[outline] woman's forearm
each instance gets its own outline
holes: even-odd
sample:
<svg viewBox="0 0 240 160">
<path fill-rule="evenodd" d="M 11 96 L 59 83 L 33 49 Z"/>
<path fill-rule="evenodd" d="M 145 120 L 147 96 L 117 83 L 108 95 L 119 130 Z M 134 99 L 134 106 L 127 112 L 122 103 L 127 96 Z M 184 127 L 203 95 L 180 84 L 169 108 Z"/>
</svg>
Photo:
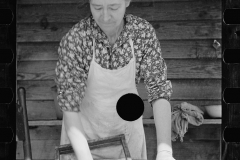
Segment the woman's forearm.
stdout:
<svg viewBox="0 0 240 160">
<path fill-rule="evenodd" d="M 73 129 L 69 129 L 71 130 L 67 133 L 69 137 L 71 144 L 74 150 L 76 156 L 78 160 L 93 160 L 92 157 L 89 147 L 89 146 L 86 139 L 82 133 L 78 130 L 74 128 Z"/>
<path fill-rule="evenodd" d="M 77 113 L 73 112 L 64 112 L 64 123 L 68 137 L 72 146 L 76 156 L 78 160 L 93 160 L 88 143 L 84 135 L 80 130 L 82 126 L 80 125 L 80 121 L 78 116 Z"/>
<path fill-rule="evenodd" d="M 171 133 L 171 106 L 169 102 L 165 99 L 159 99 L 152 103 L 153 107 L 153 111 L 155 124 L 156 128 L 157 138 L 157 148 L 158 152 L 161 151 L 168 151 L 172 153 Z"/>
</svg>

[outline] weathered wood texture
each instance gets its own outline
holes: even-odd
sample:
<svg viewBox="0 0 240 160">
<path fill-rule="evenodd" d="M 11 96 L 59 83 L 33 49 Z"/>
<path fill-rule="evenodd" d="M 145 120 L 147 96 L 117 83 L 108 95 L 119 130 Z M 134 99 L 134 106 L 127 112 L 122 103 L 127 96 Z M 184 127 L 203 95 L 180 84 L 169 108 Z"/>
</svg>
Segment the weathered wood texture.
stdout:
<svg viewBox="0 0 240 160">
<path fill-rule="evenodd" d="M 30 121 L 37 120 L 55 120 L 57 119 L 54 106 L 54 102 L 53 100 L 41 101 L 35 101 L 29 100 L 31 101 L 27 101 L 27 104 L 28 118 Z M 187 102 L 194 105 L 198 106 L 203 112 L 204 110 L 204 116 L 205 118 L 209 118 L 209 117 L 205 110 L 204 106 L 211 105 L 217 105 L 221 104 L 221 100 L 188 100 Z M 154 115 L 153 114 L 152 106 L 146 101 L 144 101 L 145 108 L 144 109 L 143 118 L 149 118 Z M 183 101 L 170 101 L 171 105 L 173 106 L 177 104 L 179 104 Z M 234 118 L 237 118 L 237 114 L 236 117 Z M 240 117 L 239 115 L 238 120 Z"/>
<path fill-rule="evenodd" d="M 62 120 L 40 120 L 36 121 L 29 121 L 29 126 L 58 126 L 56 125 L 61 126 L 62 124 Z M 208 124 L 219 125 L 223 122 L 222 121 L 221 119 L 204 119 L 203 122 L 203 124 L 207 124 L 208 126 Z M 143 118 L 143 124 L 148 124 L 146 125 L 151 124 L 149 125 L 155 124 L 154 119 L 150 118 L 146 119 L 147 118 Z M 191 126 L 189 127 L 199 127 L 197 126 L 189 125 Z"/>
<path fill-rule="evenodd" d="M 166 59 L 211 59 L 209 60 L 220 58 L 222 57 L 221 49 L 219 50 L 215 50 L 213 46 L 213 41 L 214 40 L 211 39 L 207 40 L 182 40 L 160 41 L 162 53 L 163 58 Z M 57 51 L 59 46 L 59 42 L 53 43 L 49 42 L 46 43 L 20 43 L 18 44 L 17 53 L 18 55 L 17 60 L 20 61 L 41 61 L 56 60 L 58 59 L 58 55 Z M 217 39 L 217 41 L 221 43 L 221 39 Z"/>
<path fill-rule="evenodd" d="M 204 124 L 197 127 L 190 124 L 189 125 L 189 129 L 185 135 L 184 137 L 184 141 L 193 139 L 196 140 L 219 140 L 220 136 L 220 124 L 216 125 L 212 124 Z M 49 139 L 55 140 L 59 140 L 60 136 L 61 126 L 59 125 L 57 126 L 29 126 L 31 140 L 51 140 Z M 147 137 L 151 138 L 149 139 L 154 139 L 156 132 L 154 124 L 144 124 L 144 128 L 146 135 L 152 135 Z M 218 130 L 217 131 L 217 132 L 214 131 Z M 180 139 L 176 140 L 179 141 L 179 140 Z"/>
<path fill-rule="evenodd" d="M 219 159 L 219 147 L 220 129 L 220 125 L 214 125 L 202 125 L 198 127 L 190 127 L 187 133 L 185 134 L 183 143 L 179 141 L 179 139 L 175 142 L 173 144 L 174 157 L 179 160 L 186 160 L 201 159 L 208 160 L 210 159 L 215 160 Z M 54 146 L 59 145 L 60 134 L 61 130 L 61 126 L 36 126 L 34 127 L 30 127 L 30 133 L 31 141 L 33 152 L 33 159 L 54 159 Z M 151 125 L 144 125 L 144 128 L 146 136 L 147 143 L 148 159 L 153 160 L 156 155 L 156 131 L 154 125 L 150 124 Z M 17 150 L 16 159 L 22 159 L 23 157 L 22 144 L 20 141 L 17 145 Z"/>
<path fill-rule="evenodd" d="M 75 3 L 79 3 L 79 0 L 67 0 L 69 1 L 63 0 L 38 0 L 40 1 L 34 0 L 18 0 L 17 4 L 64 4 Z M 168 2 L 177 1 L 175 0 L 131 0 L 131 2 Z M 178 1 L 197 1 L 195 0 L 177 0 Z M 87 1 L 88 0 L 84 1 L 87 2 Z"/>
<path fill-rule="evenodd" d="M 190 60 L 166 60 L 166 64 L 168 65 L 168 78 L 171 79 L 182 79 L 186 78 L 188 79 L 197 78 L 201 79 L 212 78 L 221 78 L 221 61 L 220 59 L 216 60 L 208 60 L 204 59 L 196 60 L 192 59 Z M 27 61 L 25 62 L 20 62 L 18 63 L 17 74 L 17 80 L 49 80 L 54 79 L 56 75 L 54 70 L 56 66 L 57 61 L 43 61 L 31 62 Z"/>
<path fill-rule="evenodd" d="M 203 0 L 133 0 L 127 12 L 141 17 L 147 20 L 152 24 L 156 31 L 157 36 L 161 44 L 162 54 L 166 61 L 168 68 L 168 79 L 172 80 L 173 90 L 173 94 L 171 98 L 171 105 L 187 102 L 200 107 L 205 112 L 204 106 L 208 105 L 221 104 L 221 49 L 216 50 L 213 46 L 214 39 L 222 44 L 221 25 L 222 21 L 221 0 L 213 0 L 209 1 Z M 55 77 L 54 70 L 58 57 L 57 50 L 61 39 L 69 30 L 69 29 L 81 19 L 90 13 L 88 4 L 81 6 L 80 1 L 76 0 L 18 0 L 17 27 L 17 80 L 17 86 L 25 87 L 27 95 L 27 106 L 29 122 L 40 121 L 46 122 L 46 125 L 38 126 L 30 126 L 30 132 L 33 155 L 33 159 L 44 160 L 54 159 L 54 146 L 59 145 L 61 125 L 46 126 L 49 120 L 56 121 L 56 116 L 54 106 L 53 95 L 50 88 L 55 85 L 53 78 Z M 220 124 L 205 124 L 198 127 L 190 125 L 187 133 L 184 138 L 184 142 L 173 142 L 174 157 L 178 160 L 218 160 L 220 153 Z M 144 124 L 144 127 L 146 135 L 149 160 L 154 160 L 156 153 L 156 132 L 153 124 Z M 153 111 L 150 105 L 147 101 L 147 94 L 143 80 L 138 86 L 138 93 L 145 103 L 144 118 L 149 118 L 153 115 Z M 5 36 L 7 32 L 6 28 L 0 26 L 0 37 L 0 47 L 5 46 L 8 40 Z M 22 143 L 20 141 L 17 146 L 17 159 L 23 159 Z M 209 118 L 206 112 L 203 118 Z M 0 76 L 0 86 L 3 81 Z M 240 117 L 234 116 L 235 119 Z"/>
<path fill-rule="evenodd" d="M 183 2 L 158 2 L 154 1 L 144 2 L 132 2 L 127 9 L 127 13 L 135 15 L 143 18 L 149 21 L 168 21 L 191 20 L 203 20 L 222 19 L 221 12 L 221 4 L 219 0 L 213 1 L 191 1 Z M 63 23 L 72 22 L 77 22 L 90 14 L 90 9 L 89 4 L 83 5 L 78 2 L 77 3 L 59 4 L 50 4 L 20 5 L 18 6 L 19 10 L 18 9 L 17 23 L 41 23 L 43 20 L 49 22 L 65 22 Z"/>
<path fill-rule="evenodd" d="M 175 92 L 172 95 L 172 100 L 197 100 L 195 99 L 202 100 L 220 100 L 221 98 L 221 80 L 214 80 L 208 79 L 200 80 L 198 79 L 194 80 L 190 79 L 192 80 L 172 80 L 172 84 Z M 26 95 L 27 100 L 53 100 L 52 94 L 51 91 L 51 87 L 55 85 L 55 82 L 52 80 L 46 80 L 44 81 L 18 81 L 18 87 L 22 86 L 23 87 L 27 90 Z M 145 87 L 144 83 L 140 83 L 137 87 L 139 94 L 140 97 L 144 100 L 146 100 L 148 96 Z"/>
<path fill-rule="evenodd" d="M 54 101 L 52 100 L 47 100 L 49 101 L 43 100 L 45 101 L 27 101 L 27 106 L 28 116 L 28 120 L 52 120 L 57 119 L 54 107 Z"/>
<path fill-rule="evenodd" d="M 221 39 L 221 20 L 210 21 L 184 21 L 176 22 L 178 21 L 162 22 L 151 22 L 156 31 L 157 36 L 159 40 L 173 40 L 196 39 Z M 35 23 L 28 24 L 19 24 L 17 27 L 17 42 L 46 42 L 53 41 L 57 42 L 61 40 L 61 39 L 70 29 L 75 23 L 49 23 L 47 28 L 42 27 L 41 24 Z"/>
<path fill-rule="evenodd" d="M 199 107 L 208 105 L 221 104 L 221 84 L 220 80 L 181 80 L 183 81 L 176 80 L 172 80 L 172 83 L 174 90 L 171 103 L 173 105 L 181 103 L 182 101 L 186 101 L 190 103 Z M 54 108 L 53 95 L 51 91 L 51 87 L 55 85 L 54 81 L 18 81 L 18 85 L 26 88 L 27 91 L 26 94 L 29 120 L 33 120 L 56 119 L 56 116 Z M 139 94 L 144 99 L 145 107 L 144 115 L 147 119 L 152 116 L 152 109 L 150 105 L 147 101 L 147 96 L 145 87 L 142 82 L 138 87 Z M 204 111 L 204 107 L 200 108 Z"/>
<path fill-rule="evenodd" d="M 191 160 L 196 159 L 207 160 L 211 159 L 212 160 L 219 160 L 220 154 L 219 141 L 217 140 L 208 140 L 194 141 L 190 140 L 192 141 L 186 141 L 182 143 L 180 142 L 173 142 L 173 152 L 174 150 L 173 156 L 178 160 Z M 54 159 L 54 155 L 55 151 L 54 146 L 60 145 L 59 144 L 59 140 L 33 140 L 31 142 L 33 153 L 33 159 Z M 148 160 L 155 160 L 156 156 L 156 144 L 151 144 L 155 142 L 155 141 L 151 142 L 147 139 L 147 150 Z M 17 159 L 23 159 L 22 145 L 21 141 L 17 146 L 18 146 L 17 155 Z"/>
</svg>

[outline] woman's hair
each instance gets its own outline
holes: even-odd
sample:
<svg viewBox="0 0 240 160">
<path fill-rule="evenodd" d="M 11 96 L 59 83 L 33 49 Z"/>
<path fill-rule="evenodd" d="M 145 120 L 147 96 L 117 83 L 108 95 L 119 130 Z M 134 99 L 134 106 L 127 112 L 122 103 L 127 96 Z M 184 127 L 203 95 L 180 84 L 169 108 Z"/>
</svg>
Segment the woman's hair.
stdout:
<svg viewBox="0 0 240 160">
<path fill-rule="evenodd" d="M 85 8 L 83 7 L 88 7 L 89 6 L 89 2 L 92 0 L 80 0 L 78 7 L 78 9 Z M 131 2 L 133 0 L 124 0 L 127 1 Z"/>
<path fill-rule="evenodd" d="M 78 3 L 81 5 L 85 5 L 91 1 L 92 0 L 82 0 Z M 131 2 L 133 0 L 124 0 L 127 1 Z"/>
</svg>

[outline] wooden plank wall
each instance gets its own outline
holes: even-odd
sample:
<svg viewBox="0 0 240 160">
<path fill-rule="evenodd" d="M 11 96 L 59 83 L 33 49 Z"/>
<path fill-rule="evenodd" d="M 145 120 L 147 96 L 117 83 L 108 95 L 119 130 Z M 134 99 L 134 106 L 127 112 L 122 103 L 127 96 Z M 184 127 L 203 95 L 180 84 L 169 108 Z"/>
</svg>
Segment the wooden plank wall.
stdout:
<svg viewBox="0 0 240 160">
<path fill-rule="evenodd" d="M 219 156 L 220 148 L 219 150 L 220 140 L 219 142 L 220 134 L 220 127 L 216 125 L 208 124 L 210 125 L 204 125 L 197 127 L 190 125 L 189 130 L 185 136 L 183 142 L 177 141 L 173 143 L 174 157 L 178 160 L 219 160 Z M 30 132 L 32 148 L 33 159 L 45 160 L 46 159 L 54 159 L 54 152 L 55 146 L 59 145 L 60 139 L 61 126 L 35 126 L 30 128 Z M 145 124 L 144 128 L 146 136 L 147 148 L 148 156 L 148 160 L 155 160 L 156 152 L 156 133 L 155 129 L 154 124 Z M 17 145 L 18 150 L 17 151 L 17 159 L 23 159 L 22 142 L 19 142 Z"/>
<path fill-rule="evenodd" d="M 163 56 L 165 58 L 168 68 L 168 77 L 172 82 L 174 92 L 172 96 L 171 104 L 174 105 L 184 101 L 199 106 L 204 110 L 205 105 L 221 104 L 221 49 L 217 50 L 213 47 L 213 41 L 216 40 L 221 43 L 221 0 L 133 0 L 126 12 L 139 16 L 148 20 L 154 27 L 161 44 Z M 81 5 L 79 0 L 18 0 L 17 11 L 17 80 L 18 87 L 22 86 L 26 88 L 27 94 L 27 101 L 28 117 L 30 121 L 47 120 L 56 120 L 53 97 L 51 91 L 51 87 L 55 85 L 53 80 L 54 76 L 54 69 L 58 58 L 57 51 L 60 39 L 70 28 L 82 18 L 90 13 L 88 5 Z M 218 159 L 219 143 L 216 138 L 205 138 L 211 134 L 206 134 L 204 139 L 199 140 L 197 132 L 195 132 L 195 137 L 187 139 L 184 143 L 174 142 L 177 160 L 186 159 Z M 34 159 L 53 159 L 52 154 L 55 145 L 59 144 L 60 129 L 59 126 L 37 126 L 30 129 L 34 155 Z M 152 109 L 147 101 L 147 96 L 145 86 L 142 81 L 138 86 L 139 93 L 145 104 L 145 109 L 144 118 L 149 118 L 152 114 Z M 148 132 L 153 138 L 149 138 L 149 143 L 154 143 L 154 127 L 145 127 L 145 131 L 150 128 Z M 22 145 L 18 143 L 17 158 L 22 160 Z M 151 159 L 154 159 L 152 149 L 148 148 Z M 46 137 L 48 131 L 55 137 Z M 203 130 L 209 130 L 209 126 L 202 126 Z M 198 148 L 204 149 L 198 152 Z M 182 152 L 187 153 L 182 156 Z M 40 147 L 43 150 L 39 152 Z M 190 137 L 193 134 L 189 133 Z"/>
</svg>

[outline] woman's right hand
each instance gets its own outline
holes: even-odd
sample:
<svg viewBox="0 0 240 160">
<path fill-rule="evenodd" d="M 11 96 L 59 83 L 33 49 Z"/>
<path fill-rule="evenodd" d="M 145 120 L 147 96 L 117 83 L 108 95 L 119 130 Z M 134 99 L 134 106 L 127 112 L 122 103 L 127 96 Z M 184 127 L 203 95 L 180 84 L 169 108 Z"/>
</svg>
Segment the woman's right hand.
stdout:
<svg viewBox="0 0 240 160">
<path fill-rule="evenodd" d="M 82 127 L 80 122 L 80 118 L 78 112 L 71 112 L 63 111 L 64 121 L 65 128 L 69 139 L 74 151 L 76 156 L 78 160 L 93 160 L 90 150 L 87 140 L 82 132 L 81 133 Z"/>
</svg>

